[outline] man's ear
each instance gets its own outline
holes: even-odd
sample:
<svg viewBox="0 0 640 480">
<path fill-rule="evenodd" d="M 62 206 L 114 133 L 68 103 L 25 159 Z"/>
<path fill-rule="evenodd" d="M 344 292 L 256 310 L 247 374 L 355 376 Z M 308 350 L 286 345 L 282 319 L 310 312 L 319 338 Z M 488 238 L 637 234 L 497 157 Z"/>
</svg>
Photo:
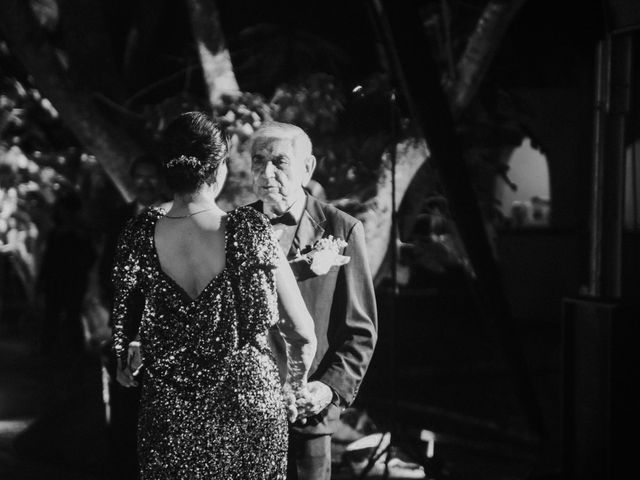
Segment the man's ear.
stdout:
<svg viewBox="0 0 640 480">
<path fill-rule="evenodd" d="M 303 186 L 307 185 L 311 179 L 316 167 L 316 160 L 315 156 L 311 155 L 305 159 L 304 166 L 305 170 L 303 180 Z"/>
<path fill-rule="evenodd" d="M 219 196 L 223 189 L 225 183 L 228 176 L 228 167 L 226 161 L 223 161 L 218 167 L 215 176 L 215 182 L 217 185 L 216 199 Z"/>
</svg>

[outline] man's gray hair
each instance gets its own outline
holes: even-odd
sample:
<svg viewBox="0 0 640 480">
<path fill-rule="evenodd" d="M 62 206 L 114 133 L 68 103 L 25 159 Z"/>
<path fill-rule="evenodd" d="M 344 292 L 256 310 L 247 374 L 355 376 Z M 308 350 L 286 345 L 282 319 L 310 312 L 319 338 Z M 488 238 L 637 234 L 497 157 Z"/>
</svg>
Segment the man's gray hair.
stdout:
<svg viewBox="0 0 640 480">
<path fill-rule="evenodd" d="M 310 139 L 306 132 L 301 128 L 295 125 L 287 123 L 272 121 L 264 123 L 257 129 L 253 135 L 252 141 L 258 138 L 277 138 L 290 140 L 295 151 L 301 159 L 305 159 L 312 155 L 312 144 Z"/>
</svg>

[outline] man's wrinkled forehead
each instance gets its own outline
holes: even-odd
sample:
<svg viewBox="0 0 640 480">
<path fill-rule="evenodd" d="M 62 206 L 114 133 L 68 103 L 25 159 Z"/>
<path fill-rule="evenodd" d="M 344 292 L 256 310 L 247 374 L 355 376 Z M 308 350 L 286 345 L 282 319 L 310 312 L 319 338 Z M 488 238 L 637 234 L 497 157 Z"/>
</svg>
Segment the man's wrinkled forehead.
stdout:
<svg viewBox="0 0 640 480">
<path fill-rule="evenodd" d="M 294 142 L 292 136 L 266 135 L 258 135 L 252 139 L 251 150 L 252 155 L 256 154 L 258 151 L 269 154 L 276 150 L 289 150 L 294 151 Z"/>
<path fill-rule="evenodd" d="M 298 133 L 294 131 L 284 131 L 280 130 L 272 131 L 268 130 L 264 132 L 258 131 L 252 140 L 251 147 L 251 154 L 254 155 L 258 149 L 265 149 L 269 151 L 279 148 L 290 148 L 297 158 L 304 159 L 311 155 L 311 145 L 310 141 L 306 135 Z"/>
</svg>

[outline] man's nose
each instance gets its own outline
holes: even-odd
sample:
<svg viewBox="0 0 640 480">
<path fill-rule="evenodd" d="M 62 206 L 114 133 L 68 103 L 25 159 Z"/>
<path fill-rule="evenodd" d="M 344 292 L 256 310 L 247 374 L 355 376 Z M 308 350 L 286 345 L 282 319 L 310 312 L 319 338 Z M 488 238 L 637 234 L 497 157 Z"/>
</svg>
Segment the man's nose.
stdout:
<svg viewBox="0 0 640 480">
<path fill-rule="evenodd" d="M 267 161 L 264 167 L 263 174 L 266 178 L 271 178 L 275 177 L 275 167 L 272 161 Z"/>
</svg>

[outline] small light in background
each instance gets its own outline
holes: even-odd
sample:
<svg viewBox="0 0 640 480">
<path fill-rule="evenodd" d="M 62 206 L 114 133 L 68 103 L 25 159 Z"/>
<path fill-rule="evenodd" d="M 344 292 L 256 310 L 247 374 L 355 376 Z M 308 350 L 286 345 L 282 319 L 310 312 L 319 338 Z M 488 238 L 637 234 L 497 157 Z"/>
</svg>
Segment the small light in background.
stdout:
<svg viewBox="0 0 640 480">
<path fill-rule="evenodd" d="M 434 432 L 427 430 L 421 430 L 420 436 L 420 440 L 427 443 L 426 454 L 426 458 L 433 458 L 434 456 L 435 443 L 436 439 L 436 435 Z"/>
</svg>

